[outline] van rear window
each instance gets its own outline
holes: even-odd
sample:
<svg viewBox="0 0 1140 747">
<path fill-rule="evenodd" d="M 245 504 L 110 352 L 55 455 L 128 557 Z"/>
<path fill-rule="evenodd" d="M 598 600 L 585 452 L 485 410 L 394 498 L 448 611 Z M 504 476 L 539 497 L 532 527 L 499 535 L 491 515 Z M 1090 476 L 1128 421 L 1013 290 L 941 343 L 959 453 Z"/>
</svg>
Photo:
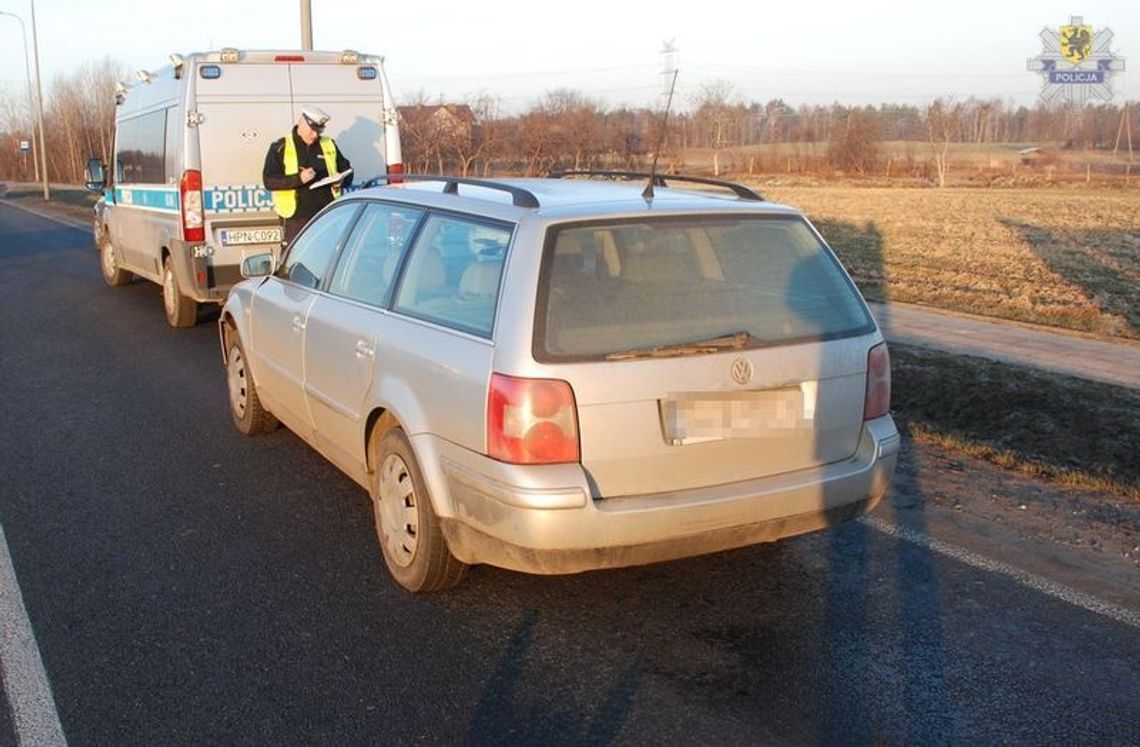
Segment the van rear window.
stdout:
<svg viewBox="0 0 1140 747">
<path fill-rule="evenodd" d="M 536 327 L 535 354 L 541 360 L 588 360 L 746 333 L 749 347 L 836 338 L 868 333 L 875 327 L 856 290 L 833 255 L 799 216 L 730 216 L 716 215 L 615 223 L 580 224 L 552 228 L 546 243 Z"/>
</svg>

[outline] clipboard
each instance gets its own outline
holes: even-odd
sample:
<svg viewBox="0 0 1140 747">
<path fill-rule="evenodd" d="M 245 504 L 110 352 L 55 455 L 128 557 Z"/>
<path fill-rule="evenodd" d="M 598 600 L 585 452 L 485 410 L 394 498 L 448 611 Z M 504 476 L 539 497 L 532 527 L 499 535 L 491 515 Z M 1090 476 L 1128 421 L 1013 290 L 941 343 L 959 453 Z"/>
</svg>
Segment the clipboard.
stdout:
<svg viewBox="0 0 1140 747">
<path fill-rule="evenodd" d="M 352 173 L 354 169 L 350 168 L 342 172 L 328 176 L 324 178 L 311 183 L 307 186 L 311 190 L 315 189 L 342 181 L 345 177 Z"/>
</svg>

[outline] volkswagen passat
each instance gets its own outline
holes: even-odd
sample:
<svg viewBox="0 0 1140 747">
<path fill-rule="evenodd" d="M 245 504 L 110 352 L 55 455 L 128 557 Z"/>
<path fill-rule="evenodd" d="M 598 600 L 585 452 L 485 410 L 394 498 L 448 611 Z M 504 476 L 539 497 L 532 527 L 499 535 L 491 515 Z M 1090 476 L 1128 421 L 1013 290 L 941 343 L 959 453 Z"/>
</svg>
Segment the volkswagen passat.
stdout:
<svg viewBox="0 0 1140 747">
<path fill-rule="evenodd" d="M 644 183 L 567 177 L 489 181 L 445 178 L 358 191 L 331 204 L 304 229 L 278 263 L 268 254 L 249 256 L 219 321 L 233 421 L 244 434 L 269 432 L 282 422 L 371 493 L 382 556 L 396 581 L 413 592 L 453 587 L 478 562 L 544 575 L 634 565 L 719 551 L 818 530 L 871 509 L 888 489 L 900 440 L 891 416 L 889 358 L 880 331 L 847 273 L 803 215 L 738 185 L 660 175 Z"/>
</svg>

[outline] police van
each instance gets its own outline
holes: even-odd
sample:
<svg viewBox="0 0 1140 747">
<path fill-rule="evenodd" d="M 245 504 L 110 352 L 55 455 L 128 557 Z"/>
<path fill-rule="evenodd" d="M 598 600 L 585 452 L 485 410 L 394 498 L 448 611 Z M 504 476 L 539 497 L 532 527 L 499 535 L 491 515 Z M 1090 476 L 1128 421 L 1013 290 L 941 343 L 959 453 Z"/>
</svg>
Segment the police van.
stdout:
<svg viewBox="0 0 1140 747">
<path fill-rule="evenodd" d="M 88 163 L 88 188 L 103 194 L 96 204 L 93 231 L 103 277 L 110 286 L 126 285 L 136 275 L 160 284 L 167 320 L 175 328 L 195 325 L 200 303 L 223 303 L 231 286 L 241 279 L 240 266 L 244 256 L 280 251 L 282 232 L 269 192 L 261 184 L 263 167 L 270 144 L 290 132 L 304 105 L 314 105 L 332 115 L 325 132 L 351 162 L 357 187 L 376 177 L 403 172 L 397 114 L 381 57 L 349 51 L 248 51 L 226 48 L 219 51 L 170 56 L 170 65 L 155 72 L 140 71 L 137 82 L 117 89 L 114 153 L 111 169 L 96 158 Z"/>
</svg>

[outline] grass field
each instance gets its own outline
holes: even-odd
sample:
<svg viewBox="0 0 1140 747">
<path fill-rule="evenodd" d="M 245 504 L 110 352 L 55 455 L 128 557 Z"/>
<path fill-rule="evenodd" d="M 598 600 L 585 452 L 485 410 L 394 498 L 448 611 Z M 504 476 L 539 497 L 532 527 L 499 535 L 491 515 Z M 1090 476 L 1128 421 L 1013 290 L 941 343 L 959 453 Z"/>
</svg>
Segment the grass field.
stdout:
<svg viewBox="0 0 1140 747">
<path fill-rule="evenodd" d="M 1104 188 L 988 189 L 964 188 L 928 189 L 760 184 L 767 198 L 801 207 L 829 241 L 869 299 L 903 301 L 1119 337 L 1140 338 L 1140 190 Z"/>
</svg>

